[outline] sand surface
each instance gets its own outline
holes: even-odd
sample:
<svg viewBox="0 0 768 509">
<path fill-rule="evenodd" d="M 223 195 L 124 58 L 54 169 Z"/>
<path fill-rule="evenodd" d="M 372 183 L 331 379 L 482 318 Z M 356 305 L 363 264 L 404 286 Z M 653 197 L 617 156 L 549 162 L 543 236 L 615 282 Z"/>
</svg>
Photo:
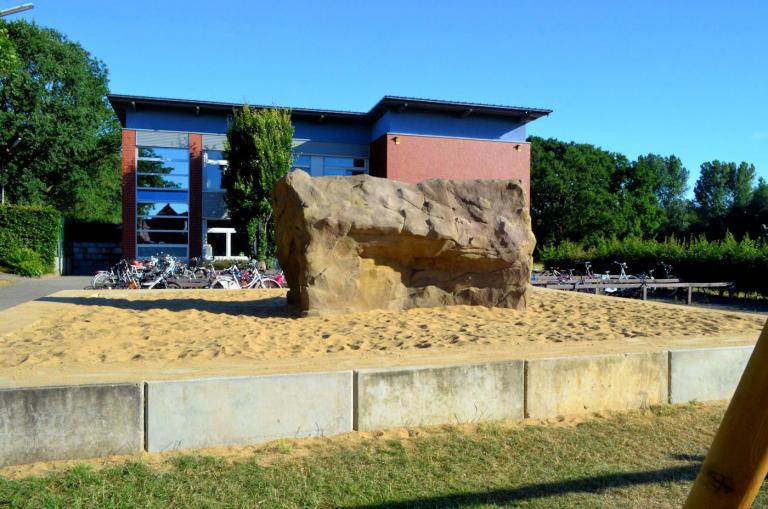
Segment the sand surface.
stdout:
<svg viewBox="0 0 768 509">
<path fill-rule="evenodd" d="M 207 375 L 329 370 L 365 367 L 467 362 L 551 356 L 658 350 L 671 347 L 734 345 L 755 343 L 766 316 L 532 288 L 527 311 L 460 306 L 392 312 L 378 311 L 321 317 L 301 317 L 297 311 L 285 305 L 284 291 L 255 290 L 243 291 L 65 291 L 0 312 L 0 386 L 175 378 Z"/>
</svg>

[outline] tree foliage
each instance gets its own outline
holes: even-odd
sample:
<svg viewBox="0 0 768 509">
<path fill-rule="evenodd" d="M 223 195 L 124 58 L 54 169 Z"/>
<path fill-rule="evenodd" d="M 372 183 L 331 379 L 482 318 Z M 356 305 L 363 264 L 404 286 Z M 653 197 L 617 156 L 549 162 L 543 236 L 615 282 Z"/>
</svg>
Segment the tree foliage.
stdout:
<svg viewBox="0 0 768 509">
<path fill-rule="evenodd" d="M 107 67 L 79 45 L 57 31 L 21 21 L 7 23 L 0 21 L 17 56 L 17 64 L 10 72 L 0 75 L 0 183 L 5 185 L 7 199 L 12 203 L 52 205 L 68 217 L 79 220 L 120 221 L 120 187 L 119 164 L 120 127 L 106 100 L 108 90 Z"/>
<path fill-rule="evenodd" d="M 687 204 L 684 198 L 688 173 L 676 156 L 665 157 L 653 154 L 639 157 L 636 161 L 631 161 L 624 155 L 607 151 L 592 145 L 532 137 L 531 190 L 531 206 L 534 230 L 540 244 L 568 240 L 593 243 L 602 238 L 653 235 L 660 231 L 686 227 Z"/>
<path fill-rule="evenodd" d="M 228 127 L 226 149 L 228 164 L 222 175 L 222 186 L 227 190 L 225 198 L 231 218 L 240 231 L 246 231 L 257 256 L 261 261 L 274 254 L 274 227 L 272 221 L 271 193 L 275 182 L 289 171 L 292 163 L 292 142 L 294 129 L 291 120 L 290 110 L 274 108 L 264 109 L 252 109 L 246 104 L 241 112 L 236 110 Z"/>
<path fill-rule="evenodd" d="M 563 240 L 583 240 L 598 235 L 610 235 L 620 233 L 624 228 L 615 212 L 618 206 L 616 183 L 620 162 L 611 154 L 586 144 L 565 143 L 554 139 L 532 138 L 531 191 L 531 207 L 534 231 L 540 244 Z"/>
<path fill-rule="evenodd" d="M 686 195 L 689 173 L 678 157 L 648 154 L 631 161 L 621 154 L 606 151 L 592 145 L 532 137 L 531 190 L 531 206 L 533 226 L 540 246 L 570 241 L 591 246 L 604 239 L 632 237 L 643 238 L 663 238 L 670 235 L 685 238 L 704 234 L 710 239 L 723 239 L 729 231 L 739 239 L 748 234 L 754 238 L 765 235 L 761 225 L 768 224 L 768 183 L 761 179 L 754 185 L 756 170 L 753 164 L 715 161 L 703 163 L 690 200 Z"/>
<path fill-rule="evenodd" d="M 14 70 L 18 64 L 18 57 L 16 54 L 15 48 L 8 35 L 7 29 L 5 28 L 4 24 L 0 23 L 0 77 L 9 75 Z"/>
<path fill-rule="evenodd" d="M 738 166 L 733 162 L 723 162 L 716 160 L 710 162 L 706 162 L 701 165 L 701 173 L 694 190 L 696 204 L 700 217 L 704 220 L 709 221 L 725 217 L 733 207 L 742 208 L 747 206 L 752 196 L 752 187 L 755 175 L 755 166 L 742 161 Z"/>
</svg>

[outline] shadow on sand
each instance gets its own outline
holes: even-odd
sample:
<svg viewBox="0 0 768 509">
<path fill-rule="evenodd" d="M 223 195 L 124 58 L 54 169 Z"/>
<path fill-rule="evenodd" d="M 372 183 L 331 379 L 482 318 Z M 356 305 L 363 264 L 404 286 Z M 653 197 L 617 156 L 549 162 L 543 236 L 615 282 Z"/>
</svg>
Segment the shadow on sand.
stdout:
<svg viewBox="0 0 768 509">
<path fill-rule="evenodd" d="M 605 490 L 623 488 L 639 485 L 694 480 L 700 467 L 699 463 L 690 465 L 643 472 L 620 473 L 558 482 L 534 484 L 512 489 L 503 489 L 480 492 L 473 492 L 412 499 L 398 502 L 386 502 L 366 505 L 344 506 L 348 509 L 401 509 L 424 508 L 452 508 L 473 507 L 478 505 L 507 506 L 515 503 L 574 493 L 599 493 Z"/>
<path fill-rule="evenodd" d="M 243 316 L 289 318 L 301 318 L 301 311 L 296 307 L 288 304 L 286 298 L 282 296 L 241 301 L 224 301 L 195 298 L 170 298 L 136 299 L 98 297 L 70 297 L 48 296 L 37 299 L 37 301 L 71 304 L 86 306 L 101 306 L 138 311 L 161 309 L 176 312 L 195 310 L 211 313 Z"/>
</svg>

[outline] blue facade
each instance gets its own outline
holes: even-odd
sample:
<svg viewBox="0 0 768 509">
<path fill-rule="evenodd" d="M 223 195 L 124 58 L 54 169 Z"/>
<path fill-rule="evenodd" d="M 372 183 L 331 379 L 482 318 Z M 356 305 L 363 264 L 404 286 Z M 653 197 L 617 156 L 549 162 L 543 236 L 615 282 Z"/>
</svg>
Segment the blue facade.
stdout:
<svg viewBox="0 0 768 509">
<path fill-rule="evenodd" d="M 392 111 L 385 112 L 375 123 L 372 128 L 371 142 L 386 134 L 420 135 L 521 142 L 525 140 L 526 135 L 525 124 L 519 121 L 506 118 L 497 118 L 486 116 L 472 115 L 462 118 L 454 114 L 431 112 L 410 111 L 406 110 L 402 112 Z"/>
<path fill-rule="evenodd" d="M 143 110 L 136 111 L 129 110 L 125 112 L 125 128 L 129 129 L 175 131 L 218 134 L 227 132 L 227 114 L 203 113 L 197 115 L 191 111 L 184 111 L 163 109 Z"/>
<path fill-rule="evenodd" d="M 340 144 L 369 144 L 385 134 L 397 134 L 450 137 L 517 142 L 525 141 L 526 135 L 525 122 L 516 119 L 477 114 L 469 115 L 462 119 L 459 115 L 439 112 L 406 110 L 384 112 L 375 120 L 365 117 L 347 120 L 294 118 L 295 139 Z M 223 134 L 227 130 L 228 115 L 223 112 L 204 112 L 196 113 L 191 110 L 165 109 L 141 109 L 136 111 L 126 110 L 125 115 L 125 127 L 131 129 L 172 131 Z"/>
</svg>

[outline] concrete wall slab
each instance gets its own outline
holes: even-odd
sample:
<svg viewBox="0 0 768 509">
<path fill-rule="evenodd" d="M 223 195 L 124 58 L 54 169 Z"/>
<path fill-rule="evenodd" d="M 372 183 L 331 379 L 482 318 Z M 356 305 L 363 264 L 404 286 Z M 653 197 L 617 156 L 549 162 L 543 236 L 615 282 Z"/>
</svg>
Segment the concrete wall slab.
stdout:
<svg viewBox="0 0 768 509">
<path fill-rule="evenodd" d="M 352 431 L 352 371 L 340 372 L 202 379 L 192 380 L 147 382 L 146 400 L 147 414 L 146 447 L 151 452 L 193 448 L 202 448 L 220 445 L 253 444 L 276 439 L 339 434 Z"/>
<path fill-rule="evenodd" d="M 401 427 L 523 418 L 524 397 L 523 360 L 470 365 L 402 368 L 394 369 L 363 369 L 355 372 L 356 405 L 356 429 L 363 431 L 392 427 Z"/>
<path fill-rule="evenodd" d="M 666 403 L 668 393 L 668 366 L 666 352 L 654 352 L 596 356 L 541 359 L 526 361 L 526 418 L 545 418 L 563 415 L 581 415 L 602 410 L 622 410 L 644 407 L 648 405 Z"/>
<path fill-rule="evenodd" d="M 670 403 L 684 403 L 696 400 L 701 401 L 729 399 L 733 394 L 754 348 L 753 346 L 676 350 L 669 351 L 670 387 Z"/>
<path fill-rule="evenodd" d="M 143 392 L 140 384 L 107 384 L 99 385 L 0 389 L 0 466 L 64 459 L 83 459 L 118 454 L 127 454 L 141 452 L 143 445 Z"/>
</svg>

